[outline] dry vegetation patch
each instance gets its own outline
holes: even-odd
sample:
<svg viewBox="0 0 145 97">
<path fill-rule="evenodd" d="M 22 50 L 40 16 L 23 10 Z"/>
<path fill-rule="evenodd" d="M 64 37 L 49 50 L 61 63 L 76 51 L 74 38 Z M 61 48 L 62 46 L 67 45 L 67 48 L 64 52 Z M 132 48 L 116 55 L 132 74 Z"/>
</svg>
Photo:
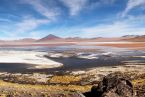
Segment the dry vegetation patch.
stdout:
<svg viewBox="0 0 145 97">
<path fill-rule="evenodd" d="M 12 97 L 14 96 L 15 97 L 46 97 L 44 96 L 49 97 L 72 97 L 70 96 L 68 95 L 72 93 L 74 93 L 72 92 L 76 93 L 76 91 L 85 92 L 90 90 L 92 86 L 90 85 L 81 86 L 79 85 L 56 85 L 58 84 L 54 85 L 37 85 L 23 84 L 19 84 L 15 83 L 7 82 L 0 80 L 0 94 L 7 95 L 13 95 Z M 69 96 L 58 96 L 59 95 L 67 95 Z M 27 96 L 22 96 L 22 95 L 26 95 Z M 19 96 L 15 96 L 16 95 L 17 95 Z M 57 96 L 53 96 L 56 95 L 57 95 Z"/>
<path fill-rule="evenodd" d="M 72 75 L 68 76 L 70 75 L 67 75 L 63 76 L 55 76 L 50 79 L 49 82 L 52 83 L 66 84 L 69 84 L 74 82 L 78 82 L 82 79 L 81 78 L 80 76 L 70 76 Z"/>
</svg>

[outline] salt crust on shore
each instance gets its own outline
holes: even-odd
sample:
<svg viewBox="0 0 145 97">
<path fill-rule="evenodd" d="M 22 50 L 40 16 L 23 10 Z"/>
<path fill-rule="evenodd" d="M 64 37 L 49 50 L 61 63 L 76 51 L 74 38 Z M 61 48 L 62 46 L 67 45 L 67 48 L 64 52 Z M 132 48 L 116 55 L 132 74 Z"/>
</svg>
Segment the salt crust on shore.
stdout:
<svg viewBox="0 0 145 97">
<path fill-rule="evenodd" d="M 56 62 L 44 57 L 44 55 L 47 55 L 47 53 L 45 52 L 29 51 L 0 51 L 0 63 L 21 63 L 30 64 L 34 64 L 34 68 L 42 69 L 43 68 L 53 68 L 63 66 L 63 64 L 58 62 Z"/>
<path fill-rule="evenodd" d="M 140 74 L 144 73 L 145 69 L 145 66 L 143 65 L 122 65 L 118 66 L 111 66 L 97 67 L 91 68 L 87 70 L 81 71 L 82 70 L 78 71 L 74 71 L 70 74 L 77 75 L 95 75 L 96 76 L 95 80 L 100 80 L 101 76 L 100 78 L 100 75 L 105 76 L 111 73 L 120 72 L 124 73 L 127 72 L 133 73 L 134 72 Z"/>
</svg>

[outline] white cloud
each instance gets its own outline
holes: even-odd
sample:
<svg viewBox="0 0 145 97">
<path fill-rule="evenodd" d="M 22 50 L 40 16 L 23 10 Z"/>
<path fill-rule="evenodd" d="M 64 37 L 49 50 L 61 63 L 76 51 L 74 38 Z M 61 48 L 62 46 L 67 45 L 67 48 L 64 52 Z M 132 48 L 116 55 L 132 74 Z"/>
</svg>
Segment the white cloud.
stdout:
<svg viewBox="0 0 145 97">
<path fill-rule="evenodd" d="M 31 7 L 40 14 L 45 17 L 45 19 L 43 18 L 36 18 L 32 15 L 34 14 L 23 16 L 20 21 L 16 21 L 12 24 L 14 25 L 8 25 L 3 27 L 4 26 L 0 27 L 1 28 L 3 28 L 0 30 L 4 32 L 1 33 L 3 33 L 7 36 L 12 38 L 10 39 L 14 38 L 21 37 L 21 36 L 28 37 L 36 37 L 36 38 L 42 35 L 39 34 L 42 34 L 41 31 L 38 33 L 37 28 L 38 28 L 42 25 L 49 24 L 51 22 L 52 22 L 57 19 L 57 17 L 60 13 L 58 9 L 55 5 L 56 4 L 52 4 L 56 1 L 50 0 L 42 0 L 44 1 L 40 0 L 20 0 L 19 4 L 26 4 L 31 6 L 29 7 Z M 7 21 L 9 20 L 0 19 L 0 21 Z M 13 22 L 12 20 L 11 22 Z"/>
<path fill-rule="evenodd" d="M 18 28 L 17 30 L 16 28 L 16 32 L 21 33 L 27 32 L 35 29 L 39 26 L 45 24 L 49 23 L 50 21 L 47 19 L 42 19 L 28 18 L 24 18 L 23 20 L 15 25 L 17 29 Z"/>
<path fill-rule="evenodd" d="M 118 35 L 122 33 L 128 33 L 128 28 L 129 26 L 124 23 L 116 22 L 112 24 L 103 24 L 92 27 L 85 28 L 80 31 L 83 33 L 84 37 L 108 37 L 113 36 L 117 34 Z"/>
<path fill-rule="evenodd" d="M 136 7 L 140 7 L 145 6 L 145 0 L 129 0 L 125 9 L 122 13 L 123 18 L 128 12 Z"/>
<path fill-rule="evenodd" d="M 70 15 L 74 16 L 75 15 L 79 14 L 80 11 L 84 8 L 87 3 L 88 0 L 59 0 L 63 2 L 65 6 L 69 8 L 70 12 Z"/>
<path fill-rule="evenodd" d="M 30 36 L 34 37 L 34 32 L 35 28 L 36 30 L 39 26 L 47 24 L 51 21 L 47 19 L 37 19 L 27 16 L 29 17 L 24 17 L 21 21 L 17 22 L 14 22 L 12 26 L 12 24 L 5 26 L 0 26 L 1 32 L 2 33 L 3 33 L 10 38 L 12 38 L 24 36 L 25 37 L 26 35 L 26 37 Z M 33 33 L 30 32 L 32 32 L 33 30 Z M 40 32 L 39 35 L 41 34 Z"/>
<path fill-rule="evenodd" d="M 73 33 L 72 37 L 73 36 L 78 36 L 76 35 L 83 37 L 117 37 L 125 35 L 145 35 L 145 29 L 143 25 L 145 25 L 145 16 L 140 16 L 142 15 L 135 17 L 130 17 L 126 19 L 122 20 L 117 20 L 112 23 L 107 23 L 97 24 L 93 26 L 88 27 L 86 26 L 81 27 L 83 26 L 81 26 L 73 27 L 65 29 L 65 31 L 63 32 L 69 31 L 68 33 Z M 64 31 L 60 31 L 62 32 Z"/>
<path fill-rule="evenodd" d="M 22 2 L 30 5 L 39 13 L 44 16 L 51 20 L 54 20 L 56 17 L 57 16 L 61 13 L 59 12 L 57 7 L 55 6 L 49 6 L 40 0 L 23 0 Z M 51 5 L 50 3 L 49 5 Z"/>
</svg>

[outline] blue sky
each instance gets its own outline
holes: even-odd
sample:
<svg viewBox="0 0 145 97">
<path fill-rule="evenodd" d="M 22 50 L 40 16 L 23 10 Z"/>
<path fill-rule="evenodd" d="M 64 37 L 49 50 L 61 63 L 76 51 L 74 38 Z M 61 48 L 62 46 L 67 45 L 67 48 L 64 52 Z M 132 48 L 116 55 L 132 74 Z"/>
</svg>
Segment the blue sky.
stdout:
<svg viewBox="0 0 145 97">
<path fill-rule="evenodd" d="M 43 37 L 49 34 L 53 34 L 62 37 L 116 37 L 126 35 L 144 35 L 145 33 L 145 0 L 0 0 L 0 39 L 14 39 L 27 38 L 25 37 L 39 38 Z"/>
</svg>

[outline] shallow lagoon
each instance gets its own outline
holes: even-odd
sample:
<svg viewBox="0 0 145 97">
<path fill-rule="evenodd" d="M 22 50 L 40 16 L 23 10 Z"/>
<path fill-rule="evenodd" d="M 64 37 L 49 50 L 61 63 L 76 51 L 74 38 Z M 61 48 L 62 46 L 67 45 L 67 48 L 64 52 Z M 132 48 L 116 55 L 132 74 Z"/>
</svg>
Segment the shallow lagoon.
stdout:
<svg viewBox="0 0 145 97">
<path fill-rule="evenodd" d="M 14 64 L 8 63 L 0 63 L 0 71 L 5 72 L 44 72 L 48 73 L 59 72 L 64 72 L 76 70 L 82 70 L 94 67 L 112 66 L 119 65 L 132 64 L 132 65 L 136 63 L 145 63 L 145 58 L 143 57 L 132 57 L 135 56 L 145 56 L 145 51 L 141 50 L 130 50 L 126 49 L 109 47 L 95 46 L 76 46 L 73 45 L 69 46 L 61 46 L 49 47 L 43 46 L 45 47 L 40 46 L 36 47 L 27 47 L 29 46 L 23 47 L 1 47 L 0 50 L 3 51 L 33 51 L 44 52 L 48 52 L 48 55 L 44 56 L 54 61 L 62 63 L 64 66 L 56 68 L 46 69 L 29 69 L 35 65 L 27 64 L 18 64 L 12 63 Z M 59 53 L 64 54 L 64 52 L 71 53 L 73 52 L 74 54 L 73 56 L 63 57 L 57 57 L 57 58 L 49 56 L 49 53 L 56 54 L 54 53 Z M 80 53 L 87 56 L 91 56 L 93 54 L 95 55 L 96 59 L 94 58 L 90 59 L 78 57 L 80 55 L 77 53 Z"/>
</svg>

